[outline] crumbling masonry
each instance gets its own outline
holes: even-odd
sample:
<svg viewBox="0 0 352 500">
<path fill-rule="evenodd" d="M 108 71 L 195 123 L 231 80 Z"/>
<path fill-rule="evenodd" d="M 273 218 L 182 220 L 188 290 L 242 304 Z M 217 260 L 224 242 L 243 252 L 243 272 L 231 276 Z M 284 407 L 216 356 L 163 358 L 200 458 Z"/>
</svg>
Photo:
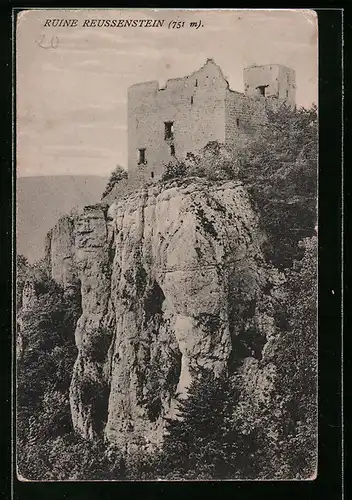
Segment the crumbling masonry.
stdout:
<svg viewBox="0 0 352 500">
<path fill-rule="evenodd" d="M 165 165 L 174 158 L 183 159 L 188 152 L 195 152 L 201 149 L 210 141 L 216 141 L 234 146 L 259 132 L 261 126 L 265 123 L 267 106 L 275 106 L 284 102 L 291 107 L 295 106 L 295 71 L 279 64 L 249 67 L 244 69 L 245 93 L 231 90 L 220 68 L 212 59 L 208 59 L 204 66 L 189 76 L 168 80 L 164 88 L 160 88 L 157 81 L 138 83 L 128 88 L 128 164 L 129 182 L 136 183 L 155 180 L 161 177 Z"/>
</svg>

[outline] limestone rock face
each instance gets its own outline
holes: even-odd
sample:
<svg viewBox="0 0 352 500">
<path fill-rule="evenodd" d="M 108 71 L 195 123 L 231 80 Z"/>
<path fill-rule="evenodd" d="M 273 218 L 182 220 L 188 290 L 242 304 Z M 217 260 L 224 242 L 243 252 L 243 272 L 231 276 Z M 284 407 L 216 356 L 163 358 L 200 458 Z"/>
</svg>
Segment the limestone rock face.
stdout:
<svg viewBox="0 0 352 500">
<path fill-rule="evenodd" d="M 78 353 L 71 384 L 70 396 L 73 425 L 86 438 L 102 432 L 109 441 L 121 445 L 148 442 L 158 445 L 163 439 L 164 418 L 174 416 L 179 398 L 186 397 L 189 384 L 205 367 L 219 374 L 224 369 L 232 371 L 242 364 L 247 368 L 261 359 L 264 346 L 275 340 L 275 327 L 270 312 L 270 293 L 272 273 L 266 266 L 260 248 L 262 237 L 245 188 L 238 182 L 215 183 L 195 178 L 150 186 L 105 205 L 87 207 L 75 217 L 62 219 L 52 232 L 48 249 L 53 277 L 67 288 L 79 281 L 82 300 L 82 314 L 77 324 L 75 337 Z"/>
</svg>

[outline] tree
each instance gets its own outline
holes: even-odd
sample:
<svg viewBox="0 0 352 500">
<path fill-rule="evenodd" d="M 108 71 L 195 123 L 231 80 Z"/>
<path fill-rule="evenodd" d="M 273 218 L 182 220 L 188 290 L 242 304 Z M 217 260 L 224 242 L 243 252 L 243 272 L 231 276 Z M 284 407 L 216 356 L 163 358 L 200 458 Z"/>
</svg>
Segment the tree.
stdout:
<svg viewBox="0 0 352 500">
<path fill-rule="evenodd" d="M 21 320 L 22 349 L 16 365 L 17 397 L 17 451 L 19 472 L 28 479 L 43 479 L 47 473 L 47 458 L 51 442 L 57 437 L 70 433 L 72 428 L 68 394 L 73 365 L 77 355 L 74 339 L 74 331 L 77 319 L 81 313 L 79 294 L 66 297 L 62 288 L 46 274 L 40 265 L 27 268 L 26 279 L 32 289 L 32 295 L 27 298 L 26 308 L 18 313 Z"/>
<path fill-rule="evenodd" d="M 256 444 L 255 460 L 258 479 L 308 479 L 313 477 L 316 471 L 317 407 L 317 323 L 316 315 L 317 281 L 316 257 L 318 239 L 314 236 L 301 242 L 303 258 L 293 263 L 292 269 L 286 270 L 287 279 L 278 292 L 281 298 L 286 320 L 281 326 L 276 342 L 275 357 L 269 363 L 264 359 L 262 363 L 251 369 L 252 375 L 246 371 L 246 376 L 252 379 L 242 378 L 239 383 L 241 397 L 236 409 L 236 428 L 244 430 L 248 429 L 255 436 Z M 244 388 L 257 380 L 264 378 L 270 369 L 272 372 L 270 388 L 265 401 L 258 399 L 258 393 L 250 394 Z"/>
<path fill-rule="evenodd" d="M 200 378 L 195 378 L 189 388 L 187 398 L 180 402 L 178 419 L 168 420 L 167 429 L 163 450 L 158 472 L 168 478 L 209 479 L 219 479 L 234 478 L 240 473 L 250 475 L 253 440 L 253 436 L 240 434 L 233 424 L 233 416 L 238 394 L 231 381 L 225 373 L 217 377 L 211 371 L 204 371 Z"/>
<path fill-rule="evenodd" d="M 317 237 L 313 236 L 301 242 L 301 246 L 304 253 L 302 259 L 294 262 L 292 269 L 288 272 L 287 289 L 287 311 L 289 320 L 287 333 L 282 336 L 277 362 L 279 369 L 278 385 L 277 390 L 282 396 L 282 402 L 283 418 L 285 425 L 282 430 L 282 438 L 285 443 L 285 453 L 288 472 L 293 478 L 311 478 L 316 471 L 317 442 L 317 327 Z"/>
<path fill-rule="evenodd" d="M 102 195 L 101 199 L 105 198 L 113 189 L 115 185 L 124 179 L 127 179 L 128 177 L 127 171 L 124 168 L 119 165 L 118 164 L 111 174 L 107 185 Z"/>
<path fill-rule="evenodd" d="M 299 246 L 299 241 L 312 235 L 316 222 L 317 205 L 316 201 L 317 185 L 317 109 L 315 105 L 308 109 L 303 108 L 295 109 L 282 105 L 276 110 L 268 110 L 268 122 L 262 126 L 260 134 L 247 144 L 245 149 L 238 151 L 240 165 L 240 177 L 245 183 L 259 212 L 262 227 L 268 236 L 268 241 L 265 249 L 267 258 L 281 269 L 290 267 L 295 259 L 302 257 L 302 250 Z"/>
<path fill-rule="evenodd" d="M 252 176 L 251 169 L 260 169 L 255 172 L 257 175 L 267 177 L 278 172 L 283 166 L 298 162 L 312 162 L 313 171 L 316 171 L 317 149 L 317 108 L 314 104 L 309 110 L 303 107 L 297 109 L 293 109 L 283 104 L 277 109 L 267 109 L 267 122 L 263 124 L 258 134 L 246 145 L 245 151 L 241 151 L 242 159 L 243 177 Z"/>
</svg>

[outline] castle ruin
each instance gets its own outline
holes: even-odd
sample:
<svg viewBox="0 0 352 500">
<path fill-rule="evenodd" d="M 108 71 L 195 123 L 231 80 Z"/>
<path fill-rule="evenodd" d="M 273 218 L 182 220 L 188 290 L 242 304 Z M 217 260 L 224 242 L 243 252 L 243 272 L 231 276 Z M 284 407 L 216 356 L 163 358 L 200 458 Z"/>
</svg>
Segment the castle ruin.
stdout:
<svg viewBox="0 0 352 500">
<path fill-rule="evenodd" d="M 128 88 L 128 172 L 130 181 L 138 183 L 160 179 L 166 164 L 175 158 L 182 159 L 187 153 L 199 151 L 210 141 L 218 141 L 235 147 L 247 138 L 259 133 L 260 127 L 265 123 L 267 106 L 273 107 L 284 102 L 291 107 L 295 107 L 295 71 L 282 65 L 276 64 L 249 67 L 244 69 L 244 93 L 231 90 L 219 66 L 211 59 L 207 59 L 206 63 L 198 70 L 188 76 L 168 80 L 163 88 L 159 88 L 159 83 L 155 81 L 134 84 Z"/>
</svg>

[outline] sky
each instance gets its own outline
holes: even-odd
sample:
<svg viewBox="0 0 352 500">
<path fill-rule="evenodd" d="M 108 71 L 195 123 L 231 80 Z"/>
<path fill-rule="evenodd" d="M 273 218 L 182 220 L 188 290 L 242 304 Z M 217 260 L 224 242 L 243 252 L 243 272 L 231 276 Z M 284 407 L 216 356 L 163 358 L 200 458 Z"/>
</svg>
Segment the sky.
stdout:
<svg viewBox="0 0 352 500">
<path fill-rule="evenodd" d="M 185 76 L 200 68 L 211 57 L 220 67 L 233 90 L 243 91 L 243 68 L 255 64 L 282 64 L 296 70 L 297 105 L 307 107 L 317 100 L 318 33 L 316 14 L 310 10 L 196 10 L 148 9 L 52 10 L 47 9 L 21 12 L 17 22 L 16 46 L 17 176 L 55 175 L 107 175 L 118 165 L 127 166 L 127 88 L 137 82 L 158 80 L 162 86 L 167 79 Z M 164 26 L 159 28 L 82 27 L 84 19 L 165 19 Z M 44 27 L 46 19 L 78 19 L 77 27 Z M 185 27 L 180 29 L 167 29 L 171 20 L 185 21 Z M 201 21 L 203 26 L 197 29 L 189 26 L 190 21 Z"/>
</svg>

